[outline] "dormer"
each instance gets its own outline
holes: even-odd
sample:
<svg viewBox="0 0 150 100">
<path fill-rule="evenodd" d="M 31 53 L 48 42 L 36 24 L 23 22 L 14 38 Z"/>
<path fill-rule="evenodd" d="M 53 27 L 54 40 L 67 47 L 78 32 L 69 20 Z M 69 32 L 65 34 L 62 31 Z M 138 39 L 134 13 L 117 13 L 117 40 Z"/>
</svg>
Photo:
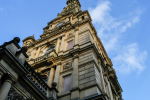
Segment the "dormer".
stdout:
<svg viewBox="0 0 150 100">
<path fill-rule="evenodd" d="M 35 36 L 30 36 L 22 40 L 23 44 L 23 46 L 28 46 L 32 44 L 32 43 L 36 41 L 34 37 Z"/>
</svg>

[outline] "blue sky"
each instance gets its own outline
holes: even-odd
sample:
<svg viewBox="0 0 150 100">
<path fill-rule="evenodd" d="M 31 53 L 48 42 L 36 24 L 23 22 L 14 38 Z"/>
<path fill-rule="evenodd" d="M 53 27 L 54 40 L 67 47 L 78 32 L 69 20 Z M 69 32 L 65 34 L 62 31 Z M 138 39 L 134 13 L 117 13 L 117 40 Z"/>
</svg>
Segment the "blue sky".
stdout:
<svg viewBox="0 0 150 100">
<path fill-rule="evenodd" d="M 150 72 L 149 74 L 150 67 L 149 60 L 150 60 L 149 56 L 150 52 L 150 22 L 150 13 L 147 12 L 150 11 L 150 5 L 149 7 L 150 1 L 148 0 L 80 0 L 82 6 L 82 10 L 89 10 L 90 13 L 93 20 L 92 22 L 97 30 L 98 35 L 102 41 L 106 50 L 114 65 L 118 78 L 123 90 L 123 100 L 149 100 L 150 80 Z M 66 0 L 38 0 L 40 1 L 34 0 L 0 0 L 0 36 L 1 34 L 0 44 L 10 40 L 17 36 L 21 38 L 21 40 L 28 36 L 35 34 L 35 38 L 39 40 L 39 36 L 43 33 L 43 28 L 48 24 L 46 23 L 50 21 L 54 18 L 58 16 L 56 15 L 61 12 L 66 5 Z M 22 43 L 19 44 L 22 45 Z"/>
</svg>

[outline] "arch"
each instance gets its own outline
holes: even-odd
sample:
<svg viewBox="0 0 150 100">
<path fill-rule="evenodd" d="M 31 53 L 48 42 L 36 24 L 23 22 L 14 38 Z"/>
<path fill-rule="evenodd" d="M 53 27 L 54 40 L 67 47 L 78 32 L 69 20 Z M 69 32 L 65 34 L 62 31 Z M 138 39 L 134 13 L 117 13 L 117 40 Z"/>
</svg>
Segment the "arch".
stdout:
<svg viewBox="0 0 150 100">
<path fill-rule="evenodd" d="M 49 44 L 51 45 L 47 46 L 48 47 L 43 50 L 43 55 L 48 53 L 52 51 L 54 48 L 55 50 L 55 44 Z"/>
</svg>

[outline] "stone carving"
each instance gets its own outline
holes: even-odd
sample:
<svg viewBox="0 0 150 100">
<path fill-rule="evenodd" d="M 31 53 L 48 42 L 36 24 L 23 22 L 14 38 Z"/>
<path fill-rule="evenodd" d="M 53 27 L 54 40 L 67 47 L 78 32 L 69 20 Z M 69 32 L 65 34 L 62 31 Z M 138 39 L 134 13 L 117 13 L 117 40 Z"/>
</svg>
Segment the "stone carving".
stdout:
<svg viewBox="0 0 150 100">
<path fill-rule="evenodd" d="M 14 90 L 15 89 L 11 88 L 7 97 L 6 100 L 25 100 L 25 98 Z"/>
<path fill-rule="evenodd" d="M 63 70 L 64 70 L 68 69 L 72 67 L 72 62 L 68 62 L 70 63 L 65 63 L 67 64 L 63 65 Z"/>
<path fill-rule="evenodd" d="M 72 33 L 70 33 L 67 38 L 70 38 L 74 36 L 74 34 Z"/>
</svg>

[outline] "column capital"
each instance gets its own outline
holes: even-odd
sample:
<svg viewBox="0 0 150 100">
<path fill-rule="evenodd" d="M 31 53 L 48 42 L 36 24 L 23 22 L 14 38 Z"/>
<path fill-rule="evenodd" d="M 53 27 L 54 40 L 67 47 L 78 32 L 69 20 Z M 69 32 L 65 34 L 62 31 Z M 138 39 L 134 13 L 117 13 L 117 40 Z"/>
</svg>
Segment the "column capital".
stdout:
<svg viewBox="0 0 150 100">
<path fill-rule="evenodd" d="M 75 54 L 73 57 L 73 59 L 79 58 L 79 54 Z"/>
<path fill-rule="evenodd" d="M 75 28 L 74 32 L 75 30 L 75 32 L 80 30 L 78 29 L 80 28 Z"/>
<path fill-rule="evenodd" d="M 15 82 L 10 76 L 7 76 L 4 82 L 7 82 L 11 84 Z"/>
<path fill-rule="evenodd" d="M 57 62 L 56 65 L 57 66 L 62 64 L 61 61 L 59 62 Z"/>
</svg>

